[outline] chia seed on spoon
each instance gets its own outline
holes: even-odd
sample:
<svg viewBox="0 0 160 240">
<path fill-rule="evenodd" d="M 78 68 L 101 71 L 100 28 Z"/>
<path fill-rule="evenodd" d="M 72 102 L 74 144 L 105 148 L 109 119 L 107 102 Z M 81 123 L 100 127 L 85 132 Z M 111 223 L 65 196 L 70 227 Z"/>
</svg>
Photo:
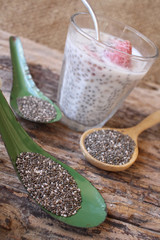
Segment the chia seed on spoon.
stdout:
<svg viewBox="0 0 160 240">
<path fill-rule="evenodd" d="M 108 130 L 102 129 L 104 130 L 100 130 L 93 132 L 86 137 L 85 141 L 85 145 L 86 149 L 91 156 L 102 162 L 113 165 L 123 165 L 127 163 L 131 158 L 135 148 L 135 143 L 132 139 L 132 138 L 127 135 L 121 133 L 121 132 L 113 130 Z"/>
<path fill-rule="evenodd" d="M 17 98 L 17 102 L 18 108 L 24 118 L 31 121 L 38 122 L 48 122 L 55 118 L 57 114 L 55 109 L 54 106 L 47 101 L 45 101 L 39 98 L 32 96 L 23 96 L 25 97 Z"/>
<path fill-rule="evenodd" d="M 77 212 L 81 207 L 81 197 L 80 190 L 78 187 L 76 182 L 73 177 L 69 174 L 67 170 L 65 169 L 59 164 L 53 161 L 53 160 L 38 153 L 28 152 L 22 152 L 17 158 L 16 163 L 18 172 L 24 185 L 29 193 L 36 201 L 36 202 L 44 207 L 49 211 L 59 216 L 66 217 L 72 216 L 77 213 Z"/>
</svg>

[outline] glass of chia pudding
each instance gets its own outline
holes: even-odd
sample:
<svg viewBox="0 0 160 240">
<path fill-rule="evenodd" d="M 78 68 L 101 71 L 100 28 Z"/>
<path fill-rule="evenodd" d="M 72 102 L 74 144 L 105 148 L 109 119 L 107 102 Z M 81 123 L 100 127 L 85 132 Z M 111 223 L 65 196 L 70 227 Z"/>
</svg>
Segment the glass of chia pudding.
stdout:
<svg viewBox="0 0 160 240">
<path fill-rule="evenodd" d="M 144 76 L 148 71 L 157 57 L 158 57 L 158 49 L 152 42 L 143 35 L 134 29 L 117 21 L 110 19 L 98 19 L 100 31 L 100 41 L 96 41 L 96 34 L 92 20 L 90 15 L 86 13 L 77 13 L 72 15 L 65 46 L 64 57 L 59 84 L 58 93 L 58 104 L 63 114 L 62 121 L 64 124 L 73 129 L 79 131 L 84 131 L 90 128 L 97 127 L 102 127 L 113 115 L 118 109 L 124 100 L 135 86 Z"/>
</svg>

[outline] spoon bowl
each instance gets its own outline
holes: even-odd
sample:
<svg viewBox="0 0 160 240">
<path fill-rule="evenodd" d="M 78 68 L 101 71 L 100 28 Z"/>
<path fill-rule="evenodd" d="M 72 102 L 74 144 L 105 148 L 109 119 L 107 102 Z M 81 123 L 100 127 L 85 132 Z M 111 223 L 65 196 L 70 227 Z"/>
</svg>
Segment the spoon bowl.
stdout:
<svg viewBox="0 0 160 240">
<path fill-rule="evenodd" d="M 82 198 L 81 207 L 76 214 L 69 217 L 64 217 L 56 215 L 49 211 L 44 208 L 44 206 L 38 205 L 51 216 L 69 225 L 73 226 L 86 228 L 93 227 L 98 225 L 104 221 L 106 217 L 106 205 L 103 198 L 94 186 L 85 178 L 76 171 L 67 165 L 52 156 L 47 152 L 42 149 L 39 145 L 35 143 L 32 139 L 25 131 L 17 121 L 13 113 L 3 95 L 0 89 L 0 133 L 3 140 L 9 156 L 16 172 L 20 180 L 23 182 L 17 170 L 16 162 L 17 158 L 21 153 L 26 152 L 31 152 L 40 154 L 51 159 L 55 162 L 60 164 L 63 168 L 67 170 L 69 174 L 73 177 L 77 184 L 80 189 L 81 197 Z"/>
<path fill-rule="evenodd" d="M 39 90 L 35 84 L 30 73 L 26 60 L 24 56 L 23 48 L 21 42 L 19 38 L 14 36 L 9 37 L 10 49 L 11 57 L 13 68 L 13 83 L 10 98 L 10 104 L 15 113 L 21 117 L 26 119 L 21 113 L 18 108 L 17 101 L 18 98 L 21 98 L 25 96 L 32 96 L 48 102 L 53 106 L 56 111 L 56 115 L 55 118 L 45 122 L 50 123 L 58 121 L 62 118 L 61 112 L 57 105 L 54 103 Z M 45 121 L 41 122 L 44 123 L 44 122 Z"/>
<path fill-rule="evenodd" d="M 140 133 L 148 128 L 149 128 L 160 122 L 160 110 L 158 110 L 147 117 L 142 121 L 140 123 L 133 127 L 124 129 L 110 128 L 96 128 L 90 129 L 82 134 L 80 141 L 80 146 L 83 154 L 88 161 L 93 165 L 101 169 L 109 171 L 122 171 L 128 169 L 136 160 L 138 156 L 138 137 Z M 125 135 L 127 135 L 135 142 L 135 146 L 134 151 L 129 161 L 126 163 L 122 165 L 114 165 L 105 163 L 98 160 L 89 154 L 85 146 L 85 141 L 86 137 L 92 133 L 103 129 L 104 130 L 112 130 L 120 132 Z"/>
</svg>

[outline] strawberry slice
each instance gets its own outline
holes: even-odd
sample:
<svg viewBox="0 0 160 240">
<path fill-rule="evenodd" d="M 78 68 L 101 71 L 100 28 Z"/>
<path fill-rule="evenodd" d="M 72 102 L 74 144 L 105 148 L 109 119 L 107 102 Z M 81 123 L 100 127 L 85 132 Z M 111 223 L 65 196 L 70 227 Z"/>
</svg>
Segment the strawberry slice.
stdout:
<svg viewBox="0 0 160 240">
<path fill-rule="evenodd" d="M 105 56 L 109 58 L 111 62 L 115 63 L 123 67 L 129 68 L 131 63 L 130 58 L 130 57 L 131 56 L 127 55 L 128 54 L 132 54 L 132 46 L 130 42 L 131 41 L 125 40 L 113 40 L 115 41 L 111 44 L 113 44 L 112 46 L 119 51 L 114 50 L 107 51 L 105 52 Z M 121 51 L 122 52 L 118 52 L 120 51 Z M 126 54 L 124 53 L 128 53 Z"/>
</svg>

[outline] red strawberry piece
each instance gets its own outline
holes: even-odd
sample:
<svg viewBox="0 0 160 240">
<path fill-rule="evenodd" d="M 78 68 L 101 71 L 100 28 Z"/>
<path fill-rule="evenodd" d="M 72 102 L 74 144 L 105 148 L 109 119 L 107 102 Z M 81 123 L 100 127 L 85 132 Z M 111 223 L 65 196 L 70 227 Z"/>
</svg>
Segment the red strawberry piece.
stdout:
<svg viewBox="0 0 160 240">
<path fill-rule="evenodd" d="M 131 41 L 125 40 L 115 40 L 113 43 L 113 47 L 118 50 L 120 51 L 113 50 L 115 49 L 111 50 L 107 50 L 105 53 L 105 54 L 111 61 L 112 62 L 117 64 L 123 67 L 128 67 L 126 68 L 130 67 L 131 61 L 130 62 L 130 57 L 131 56 L 127 55 L 128 54 L 132 54 L 132 46 L 130 42 Z M 124 53 L 128 53 L 126 54 Z"/>
</svg>

